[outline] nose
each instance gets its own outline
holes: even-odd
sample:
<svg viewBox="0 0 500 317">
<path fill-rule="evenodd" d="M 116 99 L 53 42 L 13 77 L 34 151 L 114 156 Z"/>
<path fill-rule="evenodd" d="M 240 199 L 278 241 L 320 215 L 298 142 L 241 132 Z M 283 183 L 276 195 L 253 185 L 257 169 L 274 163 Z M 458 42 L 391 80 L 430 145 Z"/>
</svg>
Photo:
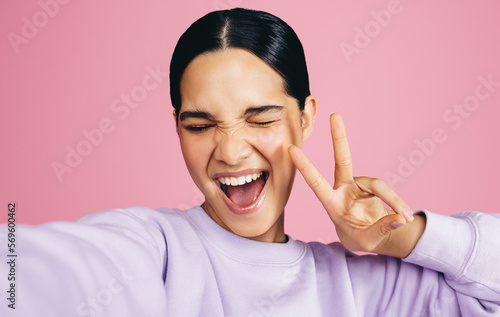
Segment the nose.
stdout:
<svg viewBox="0 0 500 317">
<path fill-rule="evenodd" d="M 214 153 L 214 158 L 219 161 L 223 162 L 228 165 L 234 166 L 248 158 L 251 154 L 252 148 L 241 134 L 236 132 L 228 133 L 223 133 L 222 131 L 217 139 L 217 144 Z"/>
</svg>

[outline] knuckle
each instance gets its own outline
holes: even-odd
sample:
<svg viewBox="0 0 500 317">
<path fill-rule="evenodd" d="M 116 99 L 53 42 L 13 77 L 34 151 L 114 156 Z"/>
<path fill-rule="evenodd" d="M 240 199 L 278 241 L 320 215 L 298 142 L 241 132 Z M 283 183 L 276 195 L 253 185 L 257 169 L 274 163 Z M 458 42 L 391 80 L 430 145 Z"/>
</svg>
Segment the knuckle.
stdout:
<svg viewBox="0 0 500 317">
<path fill-rule="evenodd" d="M 310 167 L 311 163 L 309 161 L 305 161 L 301 166 L 297 166 L 298 170 L 301 172 L 302 172 Z"/>
<path fill-rule="evenodd" d="M 385 182 L 382 179 L 378 178 L 373 178 L 372 181 L 372 185 L 375 187 L 380 187 L 378 188 L 386 186 Z"/>
<path fill-rule="evenodd" d="M 334 142 L 335 141 L 339 141 L 347 139 L 346 135 L 344 134 L 345 135 L 336 136 L 338 137 L 333 137 Z"/>
<path fill-rule="evenodd" d="M 379 230 L 381 235 L 384 236 L 388 236 L 391 232 L 392 230 L 389 228 L 385 226 L 380 226 Z"/>
<path fill-rule="evenodd" d="M 347 156 L 349 157 L 346 157 L 337 161 L 336 162 L 337 165 L 341 167 L 347 167 L 351 165 L 352 161 L 351 156 Z"/>
<path fill-rule="evenodd" d="M 312 189 L 316 189 L 322 186 L 324 180 L 323 179 L 320 175 L 318 175 L 310 182 L 310 186 Z"/>
<path fill-rule="evenodd" d="M 369 178 L 365 176 L 353 176 L 354 181 L 358 183 L 366 183 Z"/>
</svg>

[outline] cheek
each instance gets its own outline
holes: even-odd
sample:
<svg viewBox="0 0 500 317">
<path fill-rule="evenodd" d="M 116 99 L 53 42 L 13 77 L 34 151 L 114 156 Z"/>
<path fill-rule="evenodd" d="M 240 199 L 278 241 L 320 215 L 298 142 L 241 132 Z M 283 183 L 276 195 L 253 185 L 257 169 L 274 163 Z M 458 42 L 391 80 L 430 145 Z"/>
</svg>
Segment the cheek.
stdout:
<svg viewBox="0 0 500 317">
<path fill-rule="evenodd" d="M 252 131 L 252 139 L 255 144 L 260 147 L 265 148 L 275 148 L 282 147 L 287 148 L 289 144 L 301 145 L 302 139 L 302 130 L 300 125 L 297 120 L 292 120 L 296 118 L 292 118 L 287 120 L 280 124 L 275 126 L 264 129 L 258 129 Z"/>
<path fill-rule="evenodd" d="M 196 184 L 197 182 L 197 178 L 199 178 L 201 174 L 205 174 L 208 160 L 209 153 L 211 152 L 209 146 L 209 142 L 205 142 L 198 137 L 180 134 L 180 144 L 183 155 L 187 168 Z"/>
<path fill-rule="evenodd" d="M 288 154 L 288 145 L 291 144 L 300 145 L 302 140 L 301 135 L 302 137 L 300 126 L 291 124 L 287 125 L 283 124 L 269 129 L 264 129 L 255 133 L 253 140 L 260 152 L 264 155 L 271 165 L 273 170 L 279 172 L 280 178 L 285 177 L 290 177 L 294 171 L 294 166 Z"/>
</svg>

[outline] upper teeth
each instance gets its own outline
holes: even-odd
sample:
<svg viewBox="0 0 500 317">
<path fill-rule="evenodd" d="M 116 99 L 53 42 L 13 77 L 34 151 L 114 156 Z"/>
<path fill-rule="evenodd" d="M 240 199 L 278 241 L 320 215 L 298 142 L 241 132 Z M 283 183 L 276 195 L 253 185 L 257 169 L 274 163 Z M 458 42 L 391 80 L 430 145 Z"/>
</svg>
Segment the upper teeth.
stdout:
<svg viewBox="0 0 500 317">
<path fill-rule="evenodd" d="M 220 177 L 219 179 L 220 183 L 233 186 L 244 185 L 245 183 L 249 183 L 258 178 L 264 173 L 260 172 L 258 173 L 252 174 L 244 176 L 236 177 Z"/>
</svg>

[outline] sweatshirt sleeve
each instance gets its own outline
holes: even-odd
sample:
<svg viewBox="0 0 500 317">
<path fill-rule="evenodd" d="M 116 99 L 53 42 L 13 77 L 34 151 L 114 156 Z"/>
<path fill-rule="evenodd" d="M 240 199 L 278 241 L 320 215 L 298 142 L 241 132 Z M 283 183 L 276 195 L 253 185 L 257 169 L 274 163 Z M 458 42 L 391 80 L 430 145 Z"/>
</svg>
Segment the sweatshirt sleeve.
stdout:
<svg viewBox="0 0 500 317">
<path fill-rule="evenodd" d="M 500 215 L 474 212 L 465 212 L 449 216 L 445 216 L 425 211 L 419 211 L 427 217 L 426 227 L 422 236 L 411 254 L 403 259 L 379 255 L 365 255 L 359 256 L 347 253 L 346 257 L 353 294 L 359 313 L 364 316 L 500 316 Z"/>
<path fill-rule="evenodd" d="M 6 225 L 0 225 L 0 239 L 2 240 L 0 273 L 1 279 L 0 285 L 3 290 L 14 290 L 10 293 L 5 293 L 14 300 L 2 300 L 0 307 L 0 316 L 134 316 L 145 315 L 154 316 L 157 309 L 162 309 L 164 288 L 163 278 L 166 258 L 166 245 L 160 228 L 151 221 L 147 221 L 148 211 L 137 207 L 118 210 L 108 210 L 87 216 L 75 223 L 67 222 L 55 222 L 37 226 L 16 225 L 16 257 L 9 257 L 5 241 L 8 229 Z M 8 281 L 7 276 L 11 273 L 14 278 Z M 12 259 L 11 265 L 5 263 Z"/>
<path fill-rule="evenodd" d="M 443 279 L 446 283 L 455 293 L 438 299 L 437 305 L 458 305 L 462 315 L 467 316 L 500 315 L 500 214 L 487 214 L 476 212 L 464 212 L 450 216 L 445 216 L 422 210 L 427 219 L 426 229 L 412 253 L 402 261 L 410 263 L 441 273 L 425 275 L 421 283 L 425 287 L 439 286 L 439 279 Z"/>
</svg>

